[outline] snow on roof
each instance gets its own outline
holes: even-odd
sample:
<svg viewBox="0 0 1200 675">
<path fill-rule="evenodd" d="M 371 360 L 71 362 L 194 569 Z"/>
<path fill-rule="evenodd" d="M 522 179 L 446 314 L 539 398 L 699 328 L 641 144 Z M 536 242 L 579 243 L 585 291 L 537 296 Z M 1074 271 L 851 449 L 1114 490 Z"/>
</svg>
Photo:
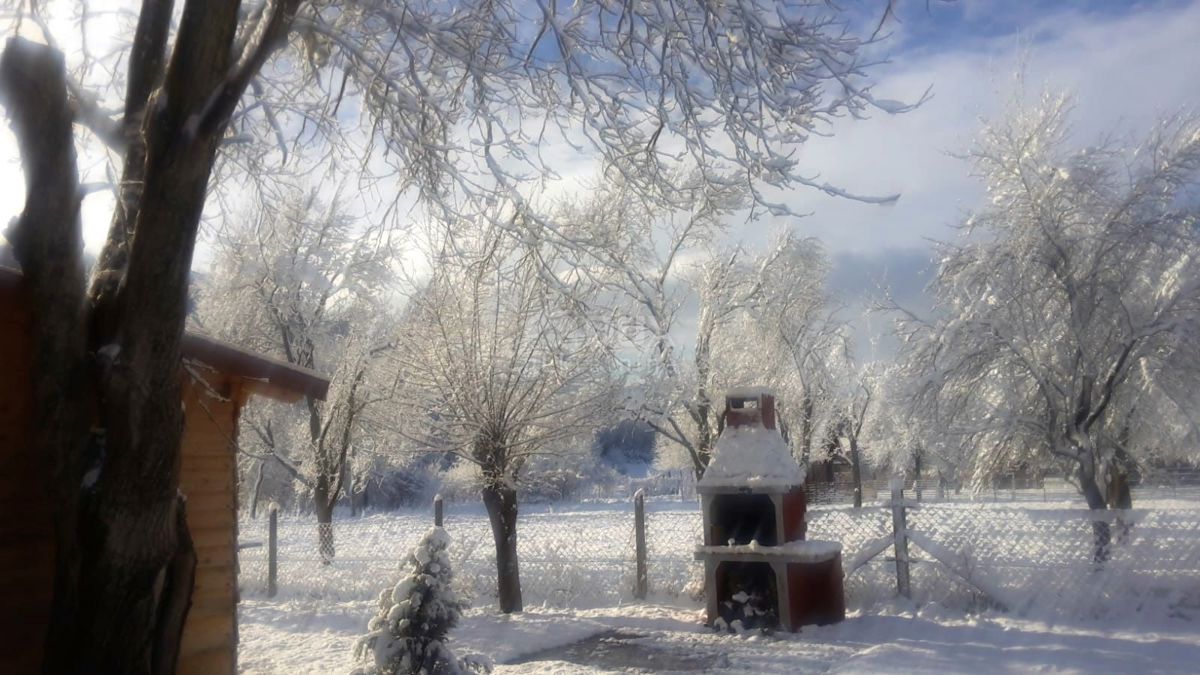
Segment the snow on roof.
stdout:
<svg viewBox="0 0 1200 675">
<path fill-rule="evenodd" d="M 792 456 L 786 443 L 776 430 L 753 426 L 725 428 L 715 445 L 714 455 L 698 485 L 715 487 L 736 486 L 764 487 L 769 486 L 797 486 L 803 483 L 806 474 Z"/>
</svg>

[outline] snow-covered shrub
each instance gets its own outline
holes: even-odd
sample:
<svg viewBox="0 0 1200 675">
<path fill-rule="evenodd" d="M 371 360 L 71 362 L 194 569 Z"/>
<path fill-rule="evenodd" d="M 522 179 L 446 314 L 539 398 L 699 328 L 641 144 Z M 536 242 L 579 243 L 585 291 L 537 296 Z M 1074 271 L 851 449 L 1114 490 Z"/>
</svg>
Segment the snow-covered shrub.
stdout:
<svg viewBox="0 0 1200 675">
<path fill-rule="evenodd" d="M 464 607 L 451 588 L 453 575 L 447 550 L 451 539 L 444 529 L 435 526 L 427 532 L 409 555 L 405 563 L 406 574 L 399 582 L 380 593 L 378 614 L 368 623 L 368 634 L 355 645 L 355 658 L 368 662 L 354 671 L 354 675 L 457 675 L 461 673 L 490 672 L 490 665 L 476 658 L 457 659 L 446 644 L 447 634 L 457 623 Z"/>
</svg>

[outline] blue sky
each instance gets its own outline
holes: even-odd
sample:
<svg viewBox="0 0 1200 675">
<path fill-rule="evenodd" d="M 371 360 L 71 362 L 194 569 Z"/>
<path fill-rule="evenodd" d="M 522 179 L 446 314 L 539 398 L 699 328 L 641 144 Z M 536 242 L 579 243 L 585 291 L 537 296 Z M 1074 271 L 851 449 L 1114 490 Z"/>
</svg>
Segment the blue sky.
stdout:
<svg viewBox="0 0 1200 675">
<path fill-rule="evenodd" d="M 1037 2 L 1033 0 L 962 0 L 952 3 L 899 0 L 897 20 L 887 26 L 892 36 L 877 48 L 891 61 L 874 70 L 878 97 L 913 100 L 931 85 L 935 97 L 918 110 L 899 117 L 878 113 L 869 120 L 835 123 L 834 137 L 815 140 L 804 148 L 808 167 L 828 181 L 855 192 L 902 193 L 899 202 L 891 207 L 869 206 L 812 194 L 797 194 L 793 201 L 798 210 L 813 213 L 793 226 L 803 233 L 821 238 L 835 263 L 831 283 L 842 295 L 857 326 L 857 350 L 861 358 L 888 357 L 893 347 L 886 335 L 890 323 L 882 316 L 864 317 L 863 306 L 886 284 L 901 302 L 916 308 L 929 305 L 922 292 L 932 269 L 930 241 L 955 237 L 953 226 L 978 204 L 983 191 L 965 163 L 950 155 L 968 150 L 984 119 L 1000 115 L 1008 98 L 1018 89 L 1015 75 L 1024 63 L 1026 90 L 1035 96 L 1045 89 L 1070 92 L 1076 99 L 1073 140 L 1083 144 L 1109 131 L 1121 136 L 1141 136 L 1160 116 L 1184 110 L 1200 113 L 1200 1 L 1135 2 Z M 753 241 L 762 235 L 747 230 L 739 235 Z M 864 3 L 855 10 L 869 9 L 877 3 Z"/>
</svg>

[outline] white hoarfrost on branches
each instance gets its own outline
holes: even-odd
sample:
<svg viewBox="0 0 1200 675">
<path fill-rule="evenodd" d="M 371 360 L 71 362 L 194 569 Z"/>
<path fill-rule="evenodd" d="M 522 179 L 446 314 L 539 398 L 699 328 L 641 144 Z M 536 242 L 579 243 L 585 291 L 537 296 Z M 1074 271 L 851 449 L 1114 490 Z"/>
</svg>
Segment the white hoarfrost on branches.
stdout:
<svg viewBox="0 0 1200 675">
<path fill-rule="evenodd" d="M 817 242 L 787 233 L 778 236 L 764 252 L 753 252 L 728 242 L 727 224 L 719 215 L 741 199 L 734 189 L 718 195 L 706 193 L 694 179 L 690 188 L 677 194 L 674 205 L 648 200 L 627 187 L 610 183 L 602 184 L 593 197 L 577 207 L 564 210 L 563 220 L 574 223 L 570 235 L 575 244 L 564 246 L 576 270 L 594 280 L 616 307 L 621 346 L 617 353 L 640 355 L 638 392 L 625 402 L 630 413 L 647 421 L 663 438 L 684 449 L 697 476 L 708 463 L 719 426 L 722 390 L 750 382 L 761 382 L 785 391 L 785 397 L 800 401 L 805 390 L 815 399 L 819 377 L 791 379 L 792 362 L 811 371 L 816 355 L 830 340 L 810 336 L 831 334 L 823 285 L 827 264 Z M 692 305 L 697 309 L 696 327 L 688 345 L 679 346 L 678 315 Z M 776 347 L 778 332 L 789 333 L 799 353 L 795 360 Z M 781 410 L 812 417 L 815 405 L 799 405 Z M 776 328 L 780 316 L 795 317 L 785 328 Z"/>
<path fill-rule="evenodd" d="M 1090 509 L 1130 507 L 1128 475 L 1148 472 L 1182 458 L 1195 458 L 1200 434 L 1196 423 L 1200 402 L 1195 384 L 1200 373 L 1200 244 L 1195 194 L 1200 176 L 1200 125 L 1195 118 L 1171 118 L 1155 128 L 1143 144 L 1128 148 L 1110 144 L 1078 150 L 1068 142 L 1069 101 L 1049 95 L 1034 109 L 1020 104 L 1006 120 L 988 126 L 970 158 L 987 185 L 989 204 L 968 220 L 963 239 L 942 245 L 940 270 L 932 288 L 939 304 L 934 319 L 925 323 L 910 316 L 901 323 L 914 414 L 928 417 L 923 427 L 971 451 L 976 481 L 1010 470 L 1058 468 L 1076 482 Z M 1097 529 L 1098 558 L 1104 555 L 1107 527 Z"/>
<path fill-rule="evenodd" d="M 194 323 L 200 329 L 254 351 L 332 376 L 332 386 L 325 400 L 306 395 L 303 408 L 253 398 L 241 418 L 240 463 L 244 475 L 256 470 L 259 476 L 273 476 L 273 497 L 280 498 L 293 491 L 278 479 L 294 482 L 299 492 L 311 498 L 319 525 L 321 554 L 328 558 L 334 555 L 332 510 L 345 488 L 360 489 L 362 459 L 354 455 L 354 441 L 372 426 L 372 407 L 386 397 L 387 387 L 371 389 L 372 360 L 387 347 L 374 341 L 376 327 L 386 320 L 398 253 L 397 236 L 382 225 L 366 223 L 333 204 L 322 203 L 315 190 L 287 189 L 293 200 L 281 208 L 259 205 L 243 221 L 229 222 L 211 238 L 215 260 L 212 273 L 202 280 Z M 245 499 L 256 507 L 263 480 L 245 480 L 241 483 L 255 488 Z"/>
<path fill-rule="evenodd" d="M 716 4 L 680 0 L 646 3 L 469 1 L 450 4 L 405 2 L 311 3 L 296 15 L 297 41 L 317 82 L 335 82 L 368 113 L 369 146 L 380 151 L 403 185 L 415 187 L 448 215 L 473 218 L 452 195 L 481 196 L 485 209 L 499 199 L 526 213 L 536 209 L 528 190 L 559 174 L 541 150 L 555 142 L 600 159 L 608 174 L 644 194 L 669 201 L 681 187 L 675 167 L 690 166 L 703 192 L 716 193 L 744 185 L 753 204 L 773 213 L 789 212 L 780 200 L 784 191 L 803 186 L 840 196 L 888 203 L 896 197 L 860 197 L 818 181 L 795 157 L 795 148 L 837 116 L 903 112 L 912 106 L 874 100 L 864 71 L 870 63 L 861 53 L 875 38 L 857 35 L 837 7 L 809 0 L 733 0 Z"/>
<path fill-rule="evenodd" d="M 431 259 L 432 277 L 414 293 L 395 339 L 397 347 L 392 360 L 399 395 L 408 408 L 398 432 L 424 450 L 451 454 L 480 467 L 480 492 L 491 519 L 497 554 L 499 599 L 502 612 L 521 611 L 516 539 L 519 486 L 528 463 L 537 456 L 560 454 L 572 447 L 587 447 L 595 430 L 610 421 L 620 380 L 605 332 L 615 329 L 597 299 L 597 288 L 585 277 L 577 277 L 565 288 L 556 287 L 563 277 L 547 278 L 545 270 L 562 270 L 554 248 L 534 240 L 518 241 L 486 222 L 478 229 L 467 228 L 439 243 L 439 252 Z"/>
<path fill-rule="evenodd" d="M 402 568 L 403 576 L 396 584 L 380 592 L 377 615 L 368 623 L 368 634 L 359 640 L 354 649 L 356 658 L 368 663 L 353 670 L 354 675 L 453 675 L 491 671 L 490 664 L 477 657 L 457 658 L 447 644 L 448 634 L 458 623 L 465 605 L 456 596 L 452 588 L 453 577 L 448 550 L 451 539 L 444 529 L 435 526 L 427 532 L 409 554 Z"/>
</svg>

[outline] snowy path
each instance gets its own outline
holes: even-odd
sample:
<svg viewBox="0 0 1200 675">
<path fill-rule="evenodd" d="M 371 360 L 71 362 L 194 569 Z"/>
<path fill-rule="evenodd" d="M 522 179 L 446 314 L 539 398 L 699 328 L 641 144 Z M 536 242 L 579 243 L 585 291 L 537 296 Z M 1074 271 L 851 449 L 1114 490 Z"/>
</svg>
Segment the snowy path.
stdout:
<svg viewBox="0 0 1200 675">
<path fill-rule="evenodd" d="M 998 615 L 971 617 L 933 605 L 914 612 L 894 605 L 870 614 L 854 615 L 837 626 L 807 628 L 801 635 L 733 636 L 715 634 L 701 626 L 696 609 L 657 605 L 631 605 L 613 608 L 573 611 L 537 609 L 509 618 L 484 610 L 473 610 L 453 634 L 456 651 L 486 653 L 498 663 L 496 674 L 560 673 L 564 674 L 706 672 L 810 673 L 938 672 L 943 673 L 1192 673 L 1200 659 L 1200 624 L 1186 620 L 1162 620 L 1151 626 L 1137 619 L 1122 627 L 1114 623 L 1050 624 Z M 352 645 L 370 611 L 370 603 L 333 603 L 315 611 L 311 605 L 289 608 L 288 603 L 243 602 L 240 657 L 243 673 L 302 673 L 348 672 Z"/>
</svg>

